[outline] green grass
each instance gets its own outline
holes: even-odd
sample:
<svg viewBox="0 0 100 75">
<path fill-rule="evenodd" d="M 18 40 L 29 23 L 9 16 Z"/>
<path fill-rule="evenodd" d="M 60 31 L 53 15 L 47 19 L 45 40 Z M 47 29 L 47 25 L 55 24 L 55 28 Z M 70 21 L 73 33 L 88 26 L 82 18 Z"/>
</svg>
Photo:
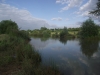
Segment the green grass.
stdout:
<svg viewBox="0 0 100 75">
<path fill-rule="evenodd" d="M 44 66 L 41 67 L 40 62 L 41 64 L 41 57 L 38 52 L 36 52 L 32 46 L 24 39 L 20 37 L 5 35 L 7 34 L 4 34 L 0 35 L 0 66 L 1 74 L 4 75 L 6 74 L 3 72 L 7 72 L 9 74 L 9 71 L 12 70 L 13 74 L 12 75 L 34 75 L 32 74 L 37 75 L 60 75 L 59 71 L 56 71 L 51 68 L 47 67 L 48 68 L 44 68 Z M 20 67 L 20 68 L 18 71 L 17 65 L 21 66 Z M 10 65 L 9 68 L 11 69 L 7 69 L 5 68 L 8 68 L 8 65 Z M 16 68 L 13 69 L 13 66 L 16 66 Z M 15 69 L 17 68 L 17 71 L 14 71 L 14 69 Z M 14 65 L 11 63 L 15 63 Z M 10 73 L 11 75 L 11 71 Z"/>
<path fill-rule="evenodd" d="M 68 30 L 69 34 L 73 35 L 77 35 L 78 31 L 69 31 Z"/>
<path fill-rule="evenodd" d="M 25 69 L 29 71 L 28 72 L 27 74 L 24 70 L 19 70 L 19 71 L 14 73 L 13 75 L 61 75 L 61 73 L 57 70 L 53 70 L 52 67 L 46 67 L 42 66 L 36 67 L 33 66 L 32 68 L 32 65 L 28 65 L 30 66 L 26 65 L 29 67 Z M 29 64 L 28 62 L 27 64 Z"/>
</svg>

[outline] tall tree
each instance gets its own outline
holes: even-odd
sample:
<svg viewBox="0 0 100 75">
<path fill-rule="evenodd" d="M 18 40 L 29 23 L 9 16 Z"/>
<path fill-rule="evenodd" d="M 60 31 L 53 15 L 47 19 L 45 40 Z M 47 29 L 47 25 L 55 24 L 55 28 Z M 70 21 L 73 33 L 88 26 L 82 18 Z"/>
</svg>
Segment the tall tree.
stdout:
<svg viewBox="0 0 100 75">
<path fill-rule="evenodd" d="M 82 37 L 86 37 L 97 36 L 99 33 L 98 27 L 90 17 L 89 19 L 88 19 L 85 21 L 83 23 L 81 27 L 81 33 L 80 33 Z"/>
<path fill-rule="evenodd" d="M 98 0 L 98 1 L 96 5 L 96 9 L 92 11 L 90 11 L 90 14 L 93 14 L 97 16 L 100 16 L 100 0 Z"/>
</svg>

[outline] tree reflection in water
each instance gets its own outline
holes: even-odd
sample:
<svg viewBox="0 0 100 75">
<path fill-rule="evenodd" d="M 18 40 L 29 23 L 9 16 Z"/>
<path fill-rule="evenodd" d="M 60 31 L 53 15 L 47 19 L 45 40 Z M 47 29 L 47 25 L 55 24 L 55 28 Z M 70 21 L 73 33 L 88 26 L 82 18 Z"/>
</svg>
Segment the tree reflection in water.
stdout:
<svg viewBox="0 0 100 75">
<path fill-rule="evenodd" d="M 97 39 L 93 40 L 95 39 L 80 39 L 81 50 L 83 54 L 84 54 L 88 57 L 91 57 L 94 53 L 98 51 L 99 45 L 99 40 Z"/>
<path fill-rule="evenodd" d="M 61 38 L 58 40 L 65 45 L 66 43 L 67 45 L 67 40 L 69 39 Z"/>
<path fill-rule="evenodd" d="M 50 37 L 41 37 L 41 41 L 46 42 L 49 38 Z"/>
</svg>

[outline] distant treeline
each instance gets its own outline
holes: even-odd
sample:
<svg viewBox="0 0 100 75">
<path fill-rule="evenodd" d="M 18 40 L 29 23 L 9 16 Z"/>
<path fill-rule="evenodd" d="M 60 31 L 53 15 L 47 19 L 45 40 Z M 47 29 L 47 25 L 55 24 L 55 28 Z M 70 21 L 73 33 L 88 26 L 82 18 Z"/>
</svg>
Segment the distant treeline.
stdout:
<svg viewBox="0 0 100 75">
<path fill-rule="evenodd" d="M 60 38 L 73 37 L 81 37 L 79 36 L 84 37 L 88 37 L 95 36 L 99 35 L 100 27 L 99 25 L 95 24 L 93 20 L 91 18 L 87 19 L 87 20 L 83 22 L 81 26 L 76 28 L 66 28 L 68 27 L 59 28 L 49 29 L 45 27 L 41 27 L 40 29 L 28 30 L 27 31 L 30 35 L 34 36 L 45 37 L 56 37 Z"/>
</svg>

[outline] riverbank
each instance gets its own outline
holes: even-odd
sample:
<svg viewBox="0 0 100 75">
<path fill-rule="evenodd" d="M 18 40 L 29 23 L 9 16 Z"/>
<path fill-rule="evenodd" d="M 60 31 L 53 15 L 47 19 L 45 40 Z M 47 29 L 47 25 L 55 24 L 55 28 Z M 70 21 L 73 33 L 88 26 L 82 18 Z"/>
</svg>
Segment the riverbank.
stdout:
<svg viewBox="0 0 100 75">
<path fill-rule="evenodd" d="M 56 70 L 52 69 L 52 67 L 46 67 L 42 66 L 42 68 L 40 64 L 41 62 L 41 57 L 32 47 L 27 41 L 29 40 L 21 38 L 20 38 L 16 36 L 10 36 L 6 34 L 1 34 L 0 37 L 0 74 L 3 75 L 60 75 L 60 72 Z"/>
</svg>

